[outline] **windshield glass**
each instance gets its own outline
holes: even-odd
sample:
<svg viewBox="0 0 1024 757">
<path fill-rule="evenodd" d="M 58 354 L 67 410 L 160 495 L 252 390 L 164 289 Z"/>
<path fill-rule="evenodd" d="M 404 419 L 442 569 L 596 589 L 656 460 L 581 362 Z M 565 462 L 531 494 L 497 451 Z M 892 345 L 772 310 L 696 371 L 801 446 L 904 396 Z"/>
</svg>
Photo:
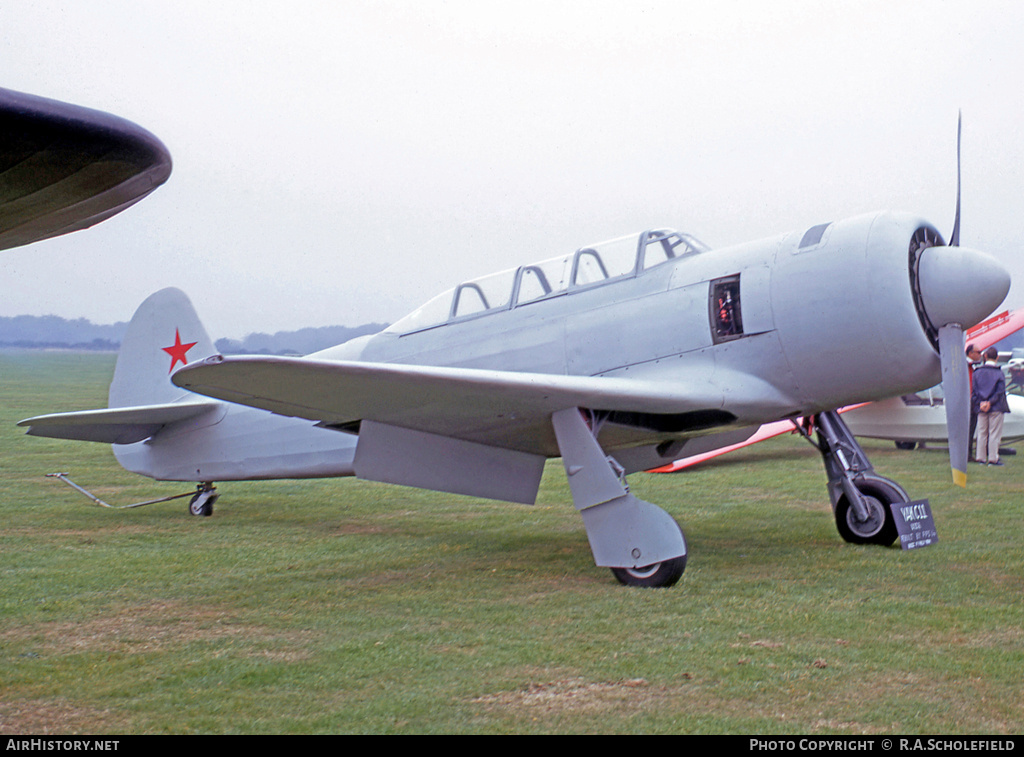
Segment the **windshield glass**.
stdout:
<svg viewBox="0 0 1024 757">
<path fill-rule="evenodd" d="M 512 287 L 517 269 L 510 269 L 462 284 L 457 289 L 453 317 L 460 317 L 488 310 L 507 308 L 512 294 Z"/>
<path fill-rule="evenodd" d="M 662 229 L 646 233 L 643 244 L 642 265 L 645 270 L 682 256 L 704 252 L 708 249 L 704 244 L 689 235 L 681 234 L 670 229 Z"/>
<path fill-rule="evenodd" d="M 452 299 L 454 290 L 450 289 L 428 301 L 428 302 L 390 326 L 386 331 L 390 332 L 407 333 L 423 329 L 446 322 L 450 315 Z"/>
<path fill-rule="evenodd" d="M 521 269 L 516 304 L 523 304 L 564 292 L 568 289 L 568 280 L 572 257 L 567 255 L 525 266 Z"/>
<path fill-rule="evenodd" d="M 576 254 L 576 264 L 573 279 L 574 286 L 583 286 L 635 272 L 638 240 L 635 234 L 600 243 L 580 249 Z"/>
</svg>

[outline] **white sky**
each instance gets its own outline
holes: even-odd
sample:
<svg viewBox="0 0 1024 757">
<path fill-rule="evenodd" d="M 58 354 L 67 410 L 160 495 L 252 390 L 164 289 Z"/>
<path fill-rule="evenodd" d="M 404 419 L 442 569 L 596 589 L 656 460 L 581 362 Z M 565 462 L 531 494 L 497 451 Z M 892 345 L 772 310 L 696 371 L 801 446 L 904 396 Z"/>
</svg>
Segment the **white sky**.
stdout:
<svg viewBox="0 0 1024 757">
<path fill-rule="evenodd" d="M 312 326 L 393 320 L 459 280 L 566 252 L 585 244 L 651 227 L 674 226 L 718 247 L 883 208 L 919 212 L 948 235 L 954 218 L 956 109 L 964 112 L 962 244 L 992 252 L 1024 282 L 1024 138 L 1024 2 L 865 1 L 530 1 L 94 0 L 83 2 L 20 0 L 0 5 L 0 86 L 112 112 L 146 127 L 167 143 L 176 164 L 169 183 L 123 215 L 83 232 L 0 254 L 0 315 L 54 314 L 106 323 L 128 319 L 147 294 L 171 284 L 189 293 L 213 338 Z M 1011 291 L 1009 304 L 1019 304 L 1023 282 Z"/>
</svg>

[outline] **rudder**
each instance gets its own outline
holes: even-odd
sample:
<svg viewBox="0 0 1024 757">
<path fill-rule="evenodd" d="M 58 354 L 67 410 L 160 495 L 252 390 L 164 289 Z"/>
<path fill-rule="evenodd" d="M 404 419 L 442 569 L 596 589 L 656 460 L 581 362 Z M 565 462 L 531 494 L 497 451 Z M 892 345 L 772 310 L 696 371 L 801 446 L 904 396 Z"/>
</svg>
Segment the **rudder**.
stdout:
<svg viewBox="0 0 1024 757">
<path fill-rule="evenodd" d="M 166 288 L 151 295 L 136 310 L 123 339 L 108 397 L 108 406 L 112 408 L 175 402 L 191 394 L 171 383 L 170 376 L 176 368 L 201 360 L 217 352 L 188 297 L 177 288 Z"/>
</svg>

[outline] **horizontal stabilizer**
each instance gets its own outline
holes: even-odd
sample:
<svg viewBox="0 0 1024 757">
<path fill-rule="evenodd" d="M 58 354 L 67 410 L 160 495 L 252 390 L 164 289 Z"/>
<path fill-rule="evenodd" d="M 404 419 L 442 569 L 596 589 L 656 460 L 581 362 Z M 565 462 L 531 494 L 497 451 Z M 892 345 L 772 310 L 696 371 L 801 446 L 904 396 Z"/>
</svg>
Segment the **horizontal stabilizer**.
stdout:
<svg viewBox="0 0 1024 757">
<path fill-rule="evenodd" d="M 0 251 L 87 228 L 116 214 L 148 195 L 167 180 L 171 171 L 171 157 L 165 146 L 152 134 L 133 123 L 111 114 L 0 88 Z"/>
<path fill-rule="evenodd" d="M 61 413 L 38 416 L 20 421 L 19 426 L 28 428 L 27 434 L 44 437 L 99 442 L 111 444 L 131 444 L 148 438 L 170 423 L 187 420 L 222 407 L 220 402 L 200 401 L 198 402 L 174 403 Z"/>
</svg>

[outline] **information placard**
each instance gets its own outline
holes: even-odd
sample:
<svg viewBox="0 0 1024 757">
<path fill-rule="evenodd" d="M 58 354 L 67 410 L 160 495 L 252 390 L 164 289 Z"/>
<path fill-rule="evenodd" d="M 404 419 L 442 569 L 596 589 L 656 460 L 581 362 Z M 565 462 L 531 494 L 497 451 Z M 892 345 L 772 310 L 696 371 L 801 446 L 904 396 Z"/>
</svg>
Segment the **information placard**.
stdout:
<svg viewBox="0 0 1024 757">
<path fill-rule="evenodd" d="M 927 499 L 903 503 L 895 503 L 890 505 L 896 524 L 902 549 L 907 550 L 929 546 L 939 541 L 931 509 Z"/>
</svg>

